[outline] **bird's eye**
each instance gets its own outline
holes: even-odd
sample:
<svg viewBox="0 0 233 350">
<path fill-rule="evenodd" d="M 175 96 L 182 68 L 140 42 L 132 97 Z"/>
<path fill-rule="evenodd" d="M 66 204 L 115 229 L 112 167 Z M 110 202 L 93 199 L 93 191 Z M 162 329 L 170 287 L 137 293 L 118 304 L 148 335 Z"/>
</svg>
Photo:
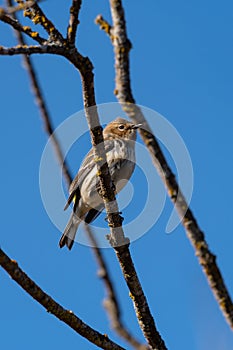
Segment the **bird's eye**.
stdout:
<svg viewBox="0 0 233 350">
<path fill-rule="evenodd" d="M 125 126 L 122 124 L 120 125 L 119 125 L 118 129 L 120 130 L 124 130 Z"/>
</svg>

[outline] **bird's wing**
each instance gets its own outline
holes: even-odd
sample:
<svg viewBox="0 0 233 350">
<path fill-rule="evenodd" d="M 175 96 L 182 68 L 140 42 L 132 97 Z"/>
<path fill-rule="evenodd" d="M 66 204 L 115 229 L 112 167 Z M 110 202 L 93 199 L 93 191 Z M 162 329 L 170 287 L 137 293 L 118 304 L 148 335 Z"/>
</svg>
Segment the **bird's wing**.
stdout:
<svg viewBox="0 0 233 350">
<path fill-rule="evenodd" d="M 80 169 L 71 184 L 69 190 L 70 195 L 75 191 L 76 191 L 79 186 L 81 186 L 82 183 L 84 179 L 93 168 L 95 165 L 93 158 L 94 154 L 93 153 L 93 149 L 91 149 L 86 156 L 80 167 Z"/>
<path fill-rule="evenodd" d="M 96 164 L 94 160 L 94 154 L 93 147 L 88 153 L 80 167 L 79 171 L 72 182 L 69 189 L 69 197 L 66 204 L 64 208 L 65 211 L 74 199 L 75 201 L 75 205 L 77 205 L 80 199 L 80 188 L 84 180 L 88 174 L 92 171 Z M 106 153 L 107 153 L 112 150 L 114 146 L 114 142 L 105 141 L 105 147 Z M 98 180 L 96 186 L 98 187 Z"/>
<path fill-rule="evenodd" d="M 65 211 L 74 200 L 75 204 L 76 205 L 77 205 L 80 199 L 80 186 L 83 180 L 93 168 L 95 164 L 93 160 L 93 149 L 91 149 L 86 156 L 81 166 L 79 171 L 72 182 L 69 188 L 69 195 L 68 199 L 64 208 Z"/>
</svg>

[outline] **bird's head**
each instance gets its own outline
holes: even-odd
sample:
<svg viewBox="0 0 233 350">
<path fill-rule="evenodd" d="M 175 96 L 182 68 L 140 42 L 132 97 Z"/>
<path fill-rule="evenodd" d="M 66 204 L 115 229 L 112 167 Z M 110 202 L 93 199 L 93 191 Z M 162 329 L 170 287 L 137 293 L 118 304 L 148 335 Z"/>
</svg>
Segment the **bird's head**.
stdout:
<svg viewBox="0 0 233 350">
<path fill-rule="evenodd" d="M 103 131 L 104 139 L 109 139 L 120 138 L 132 140 L 136 140 L 136 133 L 137 129 L 142 125 L 140 124 L 134 124 L 122 118 L 118 117 L 118 118 L 108 124 Z"/>
</svg>

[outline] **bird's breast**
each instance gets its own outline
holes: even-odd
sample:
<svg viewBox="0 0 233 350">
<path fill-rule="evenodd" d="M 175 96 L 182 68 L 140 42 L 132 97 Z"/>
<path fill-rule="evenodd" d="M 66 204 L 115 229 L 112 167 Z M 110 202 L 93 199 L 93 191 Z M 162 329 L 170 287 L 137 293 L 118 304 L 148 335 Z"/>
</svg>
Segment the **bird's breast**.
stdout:
<svg viewBox="0 0 233 350">
<path fill-rule="evenodd" d="M 111 145 L 110 150 L 109 150 L 106 155 L 108 164 L 109 163 L 112 162 L 112 161 L 117 159 L 128 160 L 134 162 L 135 162 L 135 142 L 134 142 L 130 140 L 121 139 L 111 140 Z"/>
<path fill-rule="evenodd" d="M 124 140 L 112 140 L 109 144 L 107 140 L 105 147 L 106 147 L 107 151 L 106 156 L 108 164 L 111 177 L 116 188 L 116 192 L 119 193 L 127 183 L 131 176 L 134 170 L 135 166 L 135 151 L 134 142 L 128 142 Z M 95 165 L 87 175 L 82 183 L 81 188 L 81 196 L 83 201 L 91 207 L 95 208 L 99 206 L 103 201 L 97 190 L 99 187 L 99 179 L 97 175 L 97 166 Z"/>
<path fill-rule="evenodd" d="M 107 159 L 111 176 L 112 179 L 116 188 L 116 192 L 119 193 L 127 183 L 131 176 L 134 170 L 135 166 L 135 143 L 131 141 L 119 140 L 114 141 L 114 146 L 111 151 L 107 152 Z"/>
</svg>

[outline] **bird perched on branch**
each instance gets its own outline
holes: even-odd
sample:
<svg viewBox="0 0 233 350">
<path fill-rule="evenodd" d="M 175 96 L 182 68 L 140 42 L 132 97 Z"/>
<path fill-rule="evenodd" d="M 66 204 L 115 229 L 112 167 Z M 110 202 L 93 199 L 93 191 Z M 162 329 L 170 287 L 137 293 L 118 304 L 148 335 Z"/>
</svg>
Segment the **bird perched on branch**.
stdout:
<svg viewBox="0 0 233 350">
<path fill-rule="evenodd" d="M 70 249 L 72 248 L 77 230 L 78 230 L 79 224 L 83 221 L 87 223 L 94 221 L 104 208 L 104 203 L 99 192 L 100 188 L 99 179 L 97 175 L 97 167 L 94 158 L 93 147 L 86 156 L 82 164 L 78 173 L 71 184 L 69 190 L 69 196 L 65 209 L 73 202 L 73 211 L 59 243 L 61 248 L 66 245 Z M 106 157 L 111 177 L 116 194 L 119 193 L 129 180 L 135 168 L 135 150 L 136 130 L 142 125 L 140 124 L 136 125 L 122 118 L 117 118 L 106 126 L 103 131 L 104 144 L 106 153 Z"/>
</svg>

